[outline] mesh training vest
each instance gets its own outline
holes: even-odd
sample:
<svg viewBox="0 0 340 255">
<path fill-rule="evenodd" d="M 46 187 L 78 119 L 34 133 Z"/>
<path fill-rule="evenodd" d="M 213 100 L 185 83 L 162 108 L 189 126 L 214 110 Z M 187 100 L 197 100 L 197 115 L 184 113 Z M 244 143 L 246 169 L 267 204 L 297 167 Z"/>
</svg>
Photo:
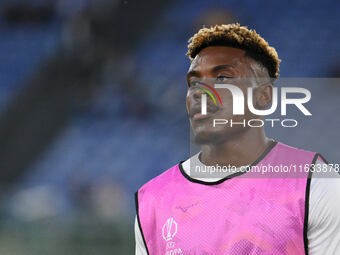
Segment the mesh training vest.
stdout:
<svg viewBox="0 0 340 255">
<path fill-rule="evenodd" d="M 281 143 L 274 142 L 252 166 L 283 166 L 290 167 L 290 171 L 296 167 L 295 173 L 281 173 L 273 172 L 262 174 L 251 172 L 237 173 L 213 183 L 199 181 L 191 178 L 183 171 L 180 164 L 174 166 L 141 187 L 136 194 L 136 204 L 138 221 L 148 253 L 152 255 L 173 255 L 177 254 L 200 255 L 226 255 L 261 254 L 265 255 L 288 254 L 294 255 L 307 253 L 308 242 L 307 235 L 309 188 L 311 175 L 310 166 L 315 163 L 319 155 L 315 153 L 290 147 Z"/>
</svg>

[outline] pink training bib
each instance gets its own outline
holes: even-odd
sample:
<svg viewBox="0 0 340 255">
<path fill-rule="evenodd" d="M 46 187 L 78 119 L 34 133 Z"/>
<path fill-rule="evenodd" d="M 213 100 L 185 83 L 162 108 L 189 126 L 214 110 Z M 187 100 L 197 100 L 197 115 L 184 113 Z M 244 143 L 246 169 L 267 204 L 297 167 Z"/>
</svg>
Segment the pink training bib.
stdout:
<svg viewBox="0 0 340 255">
<path fill-rule="evenodd" d="M 149 254 L 156 255 L 173 255 L 177 254 L 204 255 L 226 255 L 261 254 L 265 255 L 284 254 L 294 255 L 307 253 L 308 242 L 307 237 L 308 209 L 309 189 L 311 173 L 308 169 L 310 165 L 315 163 L 319 154 L 290 147 L 281 143 L 274 142 L 267 150 L 252 166 L 272 166 L 281 164 L 290 167 L 295 166 L 297 172 L 308 167 L 307 171 L 291 174 L 272 173 L 263 174 L 259 178 L 259 173 L 237 173 L 213 183 L 199 181 L 191 178 L 181 169 L 181 164 L 172 167 L 140 188 L 136 194 L 136 205 L 139 225 Z"/>
</svg>

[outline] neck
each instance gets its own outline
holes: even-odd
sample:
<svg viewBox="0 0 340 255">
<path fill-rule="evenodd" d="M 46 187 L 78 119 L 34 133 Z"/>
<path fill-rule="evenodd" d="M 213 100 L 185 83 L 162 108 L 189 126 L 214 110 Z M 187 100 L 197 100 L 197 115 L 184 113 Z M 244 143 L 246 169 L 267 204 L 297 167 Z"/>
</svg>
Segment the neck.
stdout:
<svg viewBox="0 0 340 255">
<path fill-rule="evenodd" d="M 242 133 L 227 140 L 223 143 L 217 144 L 209 144 L 203 145 L 200 155 L 200 160 L 203 164 L 211 166 L 215 165 L 226 166 L 230 165 L 231 166 L 239 167 L 251 164 L 264 152 L 271 142 L 271 140 L 266 137 L 263 129 L 259 128 L 251 128 Z"/>
</svg>

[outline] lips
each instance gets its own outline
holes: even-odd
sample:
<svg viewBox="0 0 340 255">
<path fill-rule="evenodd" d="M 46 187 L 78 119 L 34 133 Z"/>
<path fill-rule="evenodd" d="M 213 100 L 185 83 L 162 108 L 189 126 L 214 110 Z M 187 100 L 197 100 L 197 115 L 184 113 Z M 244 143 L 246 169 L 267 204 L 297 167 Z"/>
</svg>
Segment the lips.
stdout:
<svg viewBox="0 0 340 255">
<path fill-rule="evenodd" d="M 190 112 L 189 117 L 193 120 L 200 120 L 209 118 L 215 113 L 220 109 L 217 106 L 213 105 L 207 105 L 207 114 L 203 115 L 201 112 L 201 105 L 190 108 Z"/>
</svg>

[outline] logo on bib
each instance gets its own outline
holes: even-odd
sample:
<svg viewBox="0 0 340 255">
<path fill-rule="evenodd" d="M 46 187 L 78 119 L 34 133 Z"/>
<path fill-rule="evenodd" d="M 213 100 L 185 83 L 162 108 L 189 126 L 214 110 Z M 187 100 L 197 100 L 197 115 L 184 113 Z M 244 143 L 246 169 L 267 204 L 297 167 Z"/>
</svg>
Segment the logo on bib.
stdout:
<svg viewBox="0 0 340 255">
<path fill-rule="evenodd" d="M 167 220 L 163 226 L 162 231 L 162 235 L 165 241 L 170 241 L 176 235 L 177 231 L 177 223 L 172 217 L 168 219 Z"/>
</svg>

